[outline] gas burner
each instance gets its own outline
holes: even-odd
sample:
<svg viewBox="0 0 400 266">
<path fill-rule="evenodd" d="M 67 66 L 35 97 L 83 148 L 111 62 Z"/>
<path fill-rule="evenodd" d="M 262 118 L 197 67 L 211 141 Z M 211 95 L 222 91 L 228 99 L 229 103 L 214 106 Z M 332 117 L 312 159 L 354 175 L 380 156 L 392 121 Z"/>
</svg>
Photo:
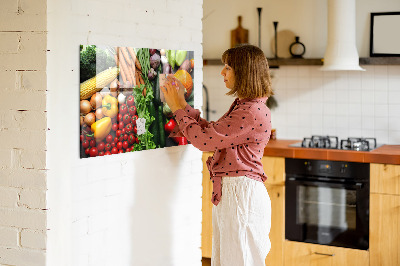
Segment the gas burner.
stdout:
<svg viewBox="0 0 400 266">
<path fill-rule="evenodd" d="M 304 138 L 301 144 L 301 147 L 312 148 L 319 148 L 338 149 L 339 142 L 338 141 L 338 137 L 334 136 L 320 136 L 314 135 L 310 138 Z"/>
<path fill-rule="evenodd" d="M 377 146 L 376 138 L 349 138 L 347 139 L 342 139 L 341 142 L 340 148 L 346 150 L 366 151 L 369 151 L 378 147 Z"/>
</svg>

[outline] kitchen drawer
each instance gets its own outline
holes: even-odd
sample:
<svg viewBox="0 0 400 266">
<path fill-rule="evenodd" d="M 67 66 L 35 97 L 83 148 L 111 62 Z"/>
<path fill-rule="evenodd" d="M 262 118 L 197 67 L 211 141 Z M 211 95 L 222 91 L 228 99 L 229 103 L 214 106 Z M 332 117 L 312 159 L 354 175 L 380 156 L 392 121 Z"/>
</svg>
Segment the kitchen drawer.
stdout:
<svg viewBox="0 0 400 266">
<path fill-rule="evenodd" d="M 321 265 L 326 266 L 364 266 L 369 265 L 369 253 L 368 251 L 345 248 L 321 245 L 290 241 L 286 240 L 285 243 L 284 259 L 285 257 L 284 266 L 319 266 Z"/>
<path fill-rule="evenodd" d="M 284 185 L 285 183 L 285 158 L 283 157 L 279 157 L 263 156 L 262 160 L 260 161 L 262 162 L 264 171 L 268 178 L 267 179 L 265 183 L 265 184 L 276 185 Z"/>
<path fill-rule="evenodd" d="M 400 195 L 400 165 L 382 164 L 376 164 L 370 163 L 370 189 L 371 193 L 380 193 L 385 194 Z"/>
</svg>

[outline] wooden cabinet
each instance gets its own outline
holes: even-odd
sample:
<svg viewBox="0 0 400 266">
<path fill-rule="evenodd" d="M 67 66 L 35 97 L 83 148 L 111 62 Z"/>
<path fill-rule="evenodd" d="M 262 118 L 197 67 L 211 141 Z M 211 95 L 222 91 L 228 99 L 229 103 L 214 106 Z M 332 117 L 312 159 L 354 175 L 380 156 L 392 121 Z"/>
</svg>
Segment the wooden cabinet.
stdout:
<svg viewBox="0 0 400 266">
<path fill-rule="evenodd" d="M 400 265 L 400 183 L 400 165 L 378 164 L 371 164 L 371 172 L 370 176 L 371 182 L 370 209 L 370 266 Z"/>
<path fill-rule="evenodd" d="M 211 201 L 212 191 L 212 184 L 210 180 L 210 175 L 207 167 L 206 162 L 209 156 L 212 156 L 213 153 L 209 152 L 204 152 L 202 157 L 203 165 L 203 179 L 202 184 L 203 188 L 202 197 L 202 237 L 201 241 L 202 245 L 202 257 L 211 258 L 212 252 L 212 207 L 213 205 Z"/>
<path fill-rule="evenodd" d="M 285 255 L 284 264 L 280 265 L 291 266 L 364 266 L 369 265 L 369 255 L 368 251 L 345 248 L 313 244 L 290 241 L 286 240 L 284 244 L 284 251 Z"/>
</svg>

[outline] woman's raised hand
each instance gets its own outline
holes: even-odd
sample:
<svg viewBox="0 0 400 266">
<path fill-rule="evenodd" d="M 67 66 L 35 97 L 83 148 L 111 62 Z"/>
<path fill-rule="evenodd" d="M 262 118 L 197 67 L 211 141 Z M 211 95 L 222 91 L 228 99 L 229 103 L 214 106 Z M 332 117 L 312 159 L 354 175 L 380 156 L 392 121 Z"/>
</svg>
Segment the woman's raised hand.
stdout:
<svg viewBox="0 0 400 266">
<path fill-rule="evenodd" d="M 184 109 L 186 106 L 185 93 L 185 89 L 182 83 L 174 77 L 170 75 L 168 75 L 165 84 L 161 88 L 162 92 L 163 92 L 165 99 L 172 112 L 174 112 L 179 109 Z"/>
</svg>

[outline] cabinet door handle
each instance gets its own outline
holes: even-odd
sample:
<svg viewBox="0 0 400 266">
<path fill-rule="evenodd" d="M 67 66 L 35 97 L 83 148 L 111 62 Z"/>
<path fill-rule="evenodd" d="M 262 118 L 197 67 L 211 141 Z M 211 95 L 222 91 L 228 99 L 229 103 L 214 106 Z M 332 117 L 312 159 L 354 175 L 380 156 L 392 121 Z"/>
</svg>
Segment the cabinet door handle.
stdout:
<svg viewBox="0 0 400 266">
<path fill-rule="evenodd" d="M 313 253 L 317 255 L 331 256 L 335 256 L 335 254 L 331 254 L 316 252 Z"/>
</svg>

